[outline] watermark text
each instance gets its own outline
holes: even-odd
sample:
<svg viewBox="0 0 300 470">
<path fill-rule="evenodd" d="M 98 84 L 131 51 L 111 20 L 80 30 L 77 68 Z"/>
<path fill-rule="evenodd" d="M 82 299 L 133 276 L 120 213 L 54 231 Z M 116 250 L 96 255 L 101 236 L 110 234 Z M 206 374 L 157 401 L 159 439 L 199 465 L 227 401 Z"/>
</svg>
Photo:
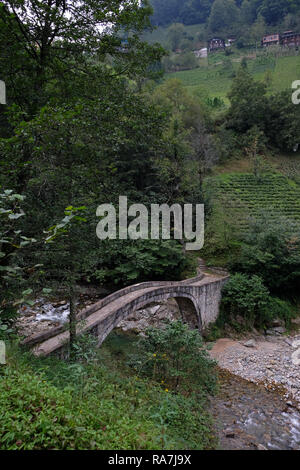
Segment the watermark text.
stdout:
<svg viewBox="0 0 300 470">
<path fill-rule="evenodd" d="M 120 196 L 118 212 L 113 204 L 102 204 L 97 209 L 96 215 L 101 218 L 96 230 L 97 236 L 100 240 L 111 239 L 130 240 L 168 240 L 172 239 L 179 240 L 186 240 L 186 250 L 191 251 L 200 250 L 204 244 L 204 204 L 199 204 L 195 205 L 189 204 L 173 204 L 171 207 L 166 204 L 151 204 L 150 210 L 143 204 L 134 204 L 128 207 L 128 200 L 126 196 Z"/>
</svg>

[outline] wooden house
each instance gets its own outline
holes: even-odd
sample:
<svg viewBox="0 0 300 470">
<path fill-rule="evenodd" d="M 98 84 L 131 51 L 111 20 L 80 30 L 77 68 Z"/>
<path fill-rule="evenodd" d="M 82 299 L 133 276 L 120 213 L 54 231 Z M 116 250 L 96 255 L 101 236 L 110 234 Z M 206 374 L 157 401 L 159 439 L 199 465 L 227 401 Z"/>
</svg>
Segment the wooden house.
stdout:
<svg viewBox="0 0 300 470">
<path fill-rule="evenodd" d="M 279 45 L 280 43 L 280 36 L 277 32 L 276 34 L 268 35 L 263 37 L 262 42 L 262 46 L 265 47 L 273 45 Z"/>
<path fill-rule="evenodd" d="M 286 47 L 299 47 L 300 45 L 300 33 L 296 33 L 293 31 L 285 31 L 281 36 L 281 44 Z"/>
<path fill-rule="evenodd" d="M 213 38 L 208 41 L 208 50 L 209 52 L 213 52 L 219 50 L 225 50 L 225 40 L 221 38 Z"/>
</svg>

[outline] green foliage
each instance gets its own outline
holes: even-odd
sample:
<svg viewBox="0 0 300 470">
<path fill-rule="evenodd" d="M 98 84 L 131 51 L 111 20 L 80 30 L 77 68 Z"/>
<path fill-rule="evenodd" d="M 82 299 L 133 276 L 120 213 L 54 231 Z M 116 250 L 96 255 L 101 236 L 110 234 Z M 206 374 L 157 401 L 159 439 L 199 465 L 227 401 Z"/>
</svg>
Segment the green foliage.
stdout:
<svg viewBox="0 0 300 470">
<path fill-rule="evenodd" d="M 300 115 L 299 107 L 294 105 L 291 100 L 291 93 L 287 91 L 267 96 L 267 83 L 255 81 L 251 75 L 248 69 L 241 67 L 238 72 L 236 77 L 233 81 L 231 90 L 228 95 L 231 104 L 226 119 L 226 126 L 239 134 L 243 134 L 250 131 L 254 128 L 262 132 L 265 139 L 269 146 L 291 152 L 300 139 L 299 119 Z"/>
<path fill-rule="evenodd" d="M 271 319 L 280 319 L 284 321 L 286 326 L 290 327 L 292 318 L 295 317 L 295 308 L 293 305 L 286 301 L 275 297 L 271 297 L 268 307 L 268 317 Z"/>
<path fill-rule="evenodd" d="M 166 392 L 164 397 L 153 411 L 152 417 L 161 422 L 163 431 L 161 435 L 162 441 L 166 443 L 166 434 L 173 428 L 180 443 L 188 443 L 189 448 L 194 449 L 201 450 L 214 448 L 216 441 L 212 431 L 212 424 L 211 419 L 205 407 L 206 402 L 201 400 L 198 394 L 188 397 L 178 394 Z M 198 411 L 200 407 L 201 412 Z"/>
<path fill-rule="evenodd" d="M 295 230 L 284 219 L 276 218 L 272 219 L 268 214 L 253 222 L 248 233 L 244 237 L 242 247 L 238 257 L 233 259 L 231 265 L 232 270 L 246 273 L 259 275 L 274 295 L 281 295 L 287 297 L 296 297 L 299 295 L 300 267 L 300 235 L 299 228 Z"/>
<path fill-rule="evenodd" d="M 153 6 L 154 12 L 152 20 L 155 25 L 166 25 L 179 21 L 185 24 L 190 25 L 198 23 L 204 23 L 208 18 L 213 0 L 151 0 L 151 5 Z"/>
<path fill-rule="evenodd" d="M 203 396 L 207 393 L 211 393 L 215 388 L 214 362 L 209 357 L 204 347 L 204 345 L 198 331 L 189 329 L 189 326 L 179 321 L 175 322 L 167 323 L 165 327 L 160 329 L 156 328 L 151 328 L 147 330 L 145 339 L 141 340 L 139 344 L 139 351 L 137 355 L 133 356 L 131 363 L 139 374 L 145 375 L 160 383 L 162 387 L 167 390 L 171 389 L 176 391 L 183 390 L 189 393 L 196 393 Z"/>
<path fill-rule="evenodd" d="M 300 139 L 300 113 L 299 106 L 294 105 L 291 100 L 290 93 L 288 90 L 272 96 L 269 101 L 269 108 L 267 120 L 266 134 L 271 144 L 280 149 L 286 151 L 292 151 Z"/>
<path fill-rule="evenodd" d="M 180 46 L 182 42 L 184 35 L 184 27 L 182 24 L 178 23 L 179 24 L 172 24 L 168 30 L 168 36 L 170 41 L 171 47 L 171 49 L 175 52 Z"/>
<path fill-rule="evenodd" d="M 287 302 L 281 299 L 271 296 L 268 290 L 263 283 L 263 279 L 256 275 L 249 276 L 245 274 L 237 273 L 232 276 L 223 289 L 223 294 L 221 306 L 221 316 L 217 323 L 228 323 L 239 329 L 246 329 L 254 327 L 261 328 L 266 328 L 272 324 L 272 320 L 279 319 L 284 321 L 288 327 L 291 319 L 294 315 L 294 308 Z"/>
<path fill-rule="evenodd" d="M 231 34 L 236 32 L 238 27 L 239 15 L 239 10 L 234 0 L 215 0 L 213 4 L 208 22 L 208 26 L 210 33 L 214 34 L 216 33 L 220 34 L 221 33 Z"/>
<path fill-rule="evenodd" d="M 146 241 L 141 240 L 139 241 L 101 241 L 101 248 L 100 257 L 97 261 L 95 273 L 90 276 L 108 284 L 129 285 L 138 282 L 156 279 L 159 280 L 179 280 L 182 272 L 187 267 L 187 261 L 180 243 L 171 240 L 163 241 L 148 240 Z"/>
<path fill-rule="evenodd" d="M 264 286 L 261 277 L 254 275 L 249 277 L 244 274 L 237 273 L 231 277 L 223 289 L 223 294 L 221 306 L 223 317 L 226 321 L 232 324 L 238 323 L 242 324 L 245 328 L 260 327 L 265 326 L 268 321 L 272 319 L 272 315 L 276 309 L 274 309 L 275 301 L 271 301 L 268 289 Z M 272 310 L 269 309 L 270 303 L 272 306 Z M 279 308 L 276 312 L 279 313 Z"/>
<path fill-rule="evenodd" d="M 69 204 L 75 207 L 88 207 L 85 215 L 86 223 L 73 229 L 73 259 L 76 269 L 84 277 L 92 277 L 91 273 L 98 271 L 98 279 L 111 281 L 116 274 L 115 283 L 128 282 L 144 278 L 161 278 L 170 274 L 180 277 L 180 270 L 184 263 L 179 246 L 166 243 L 161 251 L 152 243 L 144 254 L 141 249 L 111 242 L 111 247 L 106 249 L 95 236 L 97 205 L 104 202 L 117 203 L 119 194 L 128 194 L 134 202 L 164 201 L 171 184 L 162 174 L 157 184 L 158 171 L 155 159 L 164 148 L 167 154 L 173 151 L 171 144 L 165 142 L 162 134 L 167 125 L 165 117 L 160 109 L 127 89 L 126 84 L 120 81 L 120 88 L 111 89 L 103 99 L 94 103 L 79 102 L 61 107 L 45 107 L 36 118 L 28 123 L 21 122 L 14 138 L 2 141 L 2 149 L 7 165 L 6 169 L 10 179 L 16 184 L 15 168 L 24 168 L 23 163 L 30 153 L 30 172 L 26 172 L 27 188 L 26 210 L 31 216 L 23 226 L 25 232 L 38 233 L 41 227 L 58 227 L 63 230 L 58 218 Z M 64 270 L 70 271 L 70 251 L 66 245 L 67 236 L 56 242 L 55 247 L 47 246 L 37 255 L 45 267 L 46 276 L 54 274 L 60 280 L 64 278 Z M 178 175 L 182 176 L 182 167 L 178 168 Z M 63 226 L 70 218 L 67 213 Z M 137 263 L 133 260 L 136 254 L 139 258 Z M 168 188 L 159 187 L 159 182 Z M 121 248 L 126 250 L 120 255 Z M 106 270 L 108 274 L 99 274 Z M 33 249 L 32 258 L 36 255 Z"/>
<path fill-rule="evenodd" d="M 248 231 L 252 219 L 257 221 L 262 220 L 263 224 L 264 215 L 269 211 L 268 224 L 273 218 L 276 225 L 276 220 L 285 219 L 288 224 L 291 228 L 296 230 L 300 223 L 300 188 L 292 181 L 282 175 L 266 173 L 262 174 L 259 181 L 254 174 L 241 173 L 222 175 L 212 180 L 208 179 L 205 188 L 205 192 L 209 192 L 212 196 L 213 200 L 223 207 L 230 208 L 231 212 L 235 212 L 236 224 L 241 232 Z"/>
<path fill-rule="evenodd" d="M 240 34 L 246 33 L 250 30 L 254 35 L 259 31 L 259 41 L 266 32 L 272 31 L 275 25 L 280 26 L 285 30 L 291 29 L 291 27 L 299 24 L 299 18 L 295 15 L 299 15 L 299 0 L 232 0 L 228 1 L 220 0 L 151 0 L 154 10 L 154 14 L 152 20 L 155 25 L 168 25 L 172 23 L 179 22 L 188 25 L 205 24 L 211 32 L 220 34 L 221 33 L 228 35 L 234 32 Z M 291 26 L 291 18 L 295 19 Z"/>
<path fill-rule="evenodd" d="M 54 358 L 38 359 L 22 353 L 14 346 L 8 348 L 8 365 L 0 369 L 0 400 L 1 424 L 0 437 L 2 450 L 68 450 L 102 450 L 185 449 L 211 449 L 215 443 L 212 433 L 212 421 L 205 408 L 205 398 L 199 396 L 190 398 L 166 392 L 152 382 L 131 375 L 124 363 L 113 359 L 107 346 L 86 358 L 86 350 L 93 351 L 91 340 L 85 339 L 79 348 L 81 357 L 80 362 L 70 363 L 58 360 Z"/>
<path fill-rule="evenodd" d="M 136 394 L 131 383 L 124 384 L 121 388 L 107 382 L 100 375 L 84 382 L 84 399 L 79 395 L 75 387 L 68 386 L 63 390 L 59 390 L 48 382 L 43 374 L 35 374 L 30 371 L 18 370 L 9 365 L 2 373 L 0 384 L 0 403 L 2 422 L 0 434 L 2 450 L 9 449 L 39 450 L 70 449 L 144 449 L 161 448 L 155 437 L 159 433 L 153 422 L 141 412 L 145 410 L 146 395 Z M 78 377 L 70 365 L 70 370 Z M 95 393 L 96 386 L 100 393 Z M 138 402 L 138 411 L 135 410 Z"/>
<path fill-rule="evenodd" d="M 31 117 L 43 106 L 55 97 L 59 99 L 71 98 L 74 94 L 91 97 L 99 84 L 97 77 L 101 75 L 103 82 L 108 78 L 113 81 L 116 73 L 123 74 L 126 69 L 127 76 L 133 77 L 151 75 L 149 66 L 160 60 L 163 50 L 158 44 L 151 46 L 140 39 L 143 30 L 150 27 L 149 17 L 151 9 L 146 1 L 142 6 L 136 0 L 109 0 L 102 2 L 88 0 L 84 3 L 69 4 L 62 0 L 46 3 L 35 0 L 28 0 L 24 9 L 22 0 L 6 0 L 1 2 L 0 15 L 1 32 L 0 37 L 1 50 L 5 51 L 0 68 L 1 77 L 6 83 L 9 93 L 9 104 L 16 104 Z M 126 48 L 121 47 L 124 35 L 127 37 Z M 112 60 L 114 67 L 106 66 Z M 103 25 L 111 25 L 105 29 Z M 26 34 L 29 28 L 31 34 Z"/>
<path fill-rule="evenodd" d="M 17 310 L 20 305 L 24 303 L 29 302 L 28 298 L 33 291 L 30 289 L 26 289 L 26 278 L 28 275 L 24 266 L 18 266 L 18 251 L 37 241 L 35 239 L 24 236 L 19 228 L 18 223 L 19 219 L 25 215 L 24 211 L 21 209 L 20 204 L 24 201 L 24 197 L 15 193 L 11 190 L 5 190 L 0 196 L 0 291 L 0 328 L 1 332 L 6 334 L 11 331 L 8 327 L 17 316 Z M 35 269 L 38 266 L 33 266 L 31 271 Z M 30 270 L 30 266 L 26 268 Z"/>
<path fill-rule="evenodd" d="M 222 99 L 227 108 L 229 104 L 228 95 L 232 86 L 233 77 L 238 71 L 240 65 L 238 61 L 243 60 L 243 57 L 248 55 L 253 58 L 247 60 L 248 66 L 248 70 L 254 79 L 267 85 L 267 96 L 272 94 L 276 96 L 280 93 L 289 89 L 289 98 L 284 104 L 283 109 L 290 108 L 291 100 L 291 84 L 295 79 L 295 70 L 299 70 L 299 62 L 298 57 L 292 50 L 285 54 L 277 53 L 270 50 L 257 51 L 255 59 L 253 49 L 245 49 L 240 51 L 234 48 L 231 55 L 233 70 L 229 73 L 223 72 L 224 53 L 215 53 L 208 58 L 208 65 L 202 61 L 201 66 L 193 70 L 179 71 L 166 75 L 170 78 L 176 78 L 181 80 L 186 90 L 191 94 L 197 92 L 198 90 L 205 91 L 207 96 L 212 99 L 216 97 Z M 268 74 L 269 77 L 266 83 L 266 74 Z M 294 126 L 294 124 L 291 120 L 289 125 Z M 298 113 L 297 108 L 293 112 Z M 281 119 L 286 115 L 285 112 Z M 268 115 L 264 116 L 267 120 Z M 259 41 L 262 39 L 260 35 Z"/>
<path fill-rule="evenodd" d="M 220 256 L 232 251 L 236 245 L 238 240 L 238 227 L 236 219 L 236 213 L 229 198 L 221 204 L 217 201 L 213 206 L 206 225 L 206 234 L 205 251 L 206 255 Z M 227 206 L 225 211 L 223 204 Z M 207 181 L 204 186 L 207 188 Z"/>
<path fill-rule="evenodd" d="M 155 103 L 159 103 L 168 109 L 171 117 L 168 131 L 166 137 L 169 143 L 169 151 L 164 160 L 156 158 L 156 163 L 161 182 L 164 187 L 169 200 L 181 202 L 185 201 L 187 196 L 193 201 L 199 203 L 202 197 L 201 192 L 203 179 L 217 163 L 219 156 L 214 138 L 211 134 L 212 123 L 206 94 L 201 94 L 200 90 L 192 96 L 185 90 L 183 84 L 177 79 L 171 79 L 163 82 L 163 84 L 156 88 L 152 98 Z"/>
<path fill-rule="evenodd" d="M 227 126 L 235 130 L 240 133 L 244 133 L 250 129 L 255 125 L 260 129 L 263 130 L 266 116 L 265 115 L 267 108 L 266 87 L 263 83 L 257 82 L 253 79 L 249 71 L 245 68 L 241 67 L 233 81 L 231 90 L 228 96 L 231 104 L 227 118 L 228 122 Z"/>
</svg>

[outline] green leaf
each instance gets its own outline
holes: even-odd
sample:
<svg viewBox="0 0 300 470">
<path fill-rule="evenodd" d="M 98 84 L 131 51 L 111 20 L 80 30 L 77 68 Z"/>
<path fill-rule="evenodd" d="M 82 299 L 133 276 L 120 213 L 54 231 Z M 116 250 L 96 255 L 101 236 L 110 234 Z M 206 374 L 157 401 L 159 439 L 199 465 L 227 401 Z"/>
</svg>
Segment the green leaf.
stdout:
<svg viewBox="0 0 300 470">
<path fill-rule="evenodd" d="M 22 295 L 25 296 L 32 294 L 33 290 L 29 288 L 30 289 L 28 289 L 24 291 L 22 291 Z"/>
<path fill-rule="evenodd" d="M 50 294 L 52 291 L 52 289 L 48 288 L 43 288 L 42 293 L 45 294 Z"/>
</svg>

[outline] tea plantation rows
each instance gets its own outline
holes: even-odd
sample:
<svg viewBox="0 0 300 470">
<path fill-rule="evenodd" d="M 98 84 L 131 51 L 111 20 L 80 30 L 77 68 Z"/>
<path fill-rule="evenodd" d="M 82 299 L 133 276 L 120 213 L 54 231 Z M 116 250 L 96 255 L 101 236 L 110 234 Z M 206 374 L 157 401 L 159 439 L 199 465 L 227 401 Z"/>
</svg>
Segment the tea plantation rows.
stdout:
<svg viewBox="0 0 300 470">
<path fill-rule="evenodd" d="M 265 212 L 270 216 L 276 218 L 285 217 L 291 229 L 296 228 L 300 228 L 300 185 L 280 174 L 266 174 L 258 178 L 251 174 L 226 174 L 218 177 L 214 181 L 214 200 L 220 202 L 223 208 L 228 208 L 226 212 L 234 214 L 234 222 L 243 230 L 247 228 L 251 218 L 258 218 Z"/>
</svg>

